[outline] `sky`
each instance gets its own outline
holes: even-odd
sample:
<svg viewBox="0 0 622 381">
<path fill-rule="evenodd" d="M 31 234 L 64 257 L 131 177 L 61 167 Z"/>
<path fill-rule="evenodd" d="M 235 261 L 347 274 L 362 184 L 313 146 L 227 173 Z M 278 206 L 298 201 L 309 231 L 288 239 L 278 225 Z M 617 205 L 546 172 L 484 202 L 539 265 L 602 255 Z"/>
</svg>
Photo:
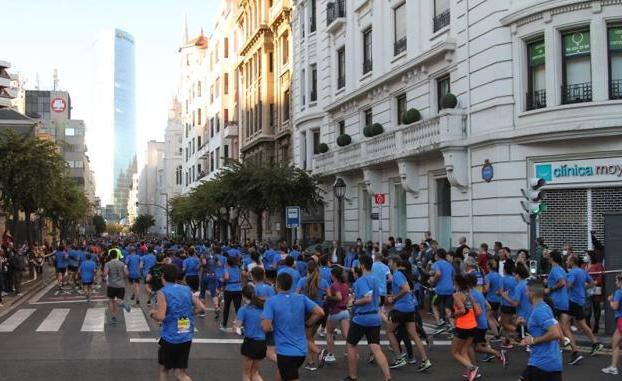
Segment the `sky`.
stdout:
<svg viewBox="0 0 622 381">
<path fill-rule="evenodd" d="M 88 123 L 92 97 L 90 87 L 93 69 L 90 64 L 93 53 L 91 47 L 100 31 L 107 28 L 119 28 L 133 35 L 135 42 L 136 64 L 136 105 L 139 164 L 148 140 L 162 140 L 170 101 L 175 93 L 178 61 L 177 51 L 182 39 L 184 21 L 187 16 L 190 38 L 199 34 L 202 27 L 207 35 L 221 0 L 0 0 L 3 16 L 0 25 L 0 59 L 11 63 L 10 72 L 23 74 L 27 78 L 26 89 L 34 89 L 38 73 L 40 90 L 52 90 L 53 69 L 58 69 L 59 88 L 70 92 L 72 100 L 72 119 L 84 119 Z M 98 147 L 89 147 L 89 157 L 97 155 L 106 155 L 109 150 Z M 102 183 L 95 172 L 98 196 L 105 196 L 100 190 L 112 185 Z"/>
</svg>

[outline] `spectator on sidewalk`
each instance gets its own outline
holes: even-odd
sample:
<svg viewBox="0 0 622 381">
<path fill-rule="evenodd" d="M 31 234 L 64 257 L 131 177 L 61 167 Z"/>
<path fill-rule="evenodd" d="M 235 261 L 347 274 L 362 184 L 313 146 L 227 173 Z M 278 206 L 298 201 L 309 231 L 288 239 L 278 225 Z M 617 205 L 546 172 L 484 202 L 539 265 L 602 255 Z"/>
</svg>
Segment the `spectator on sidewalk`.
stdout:
<svg viewBox="0 0 622 381">
<path fill-rule="evenodd" d="M 589 263 L 586 270 L 591 276 L 594 281 L 594 287 L 588 290 L 588 295 L 589 297 L 587 322 L 594 334 L 598 333 L 600 327 L 601 305 L 604 301 L 603 294 L 604 296 L 604 277 L 602 273 L 606 270 L 605 269 L 598 255 L 593 251 L 588 251 Z"/>
<path fill-rule="evenodd" d="M 13 249 L 9 249 L 9 255 L 8 259 L 10 272 L 11 272 L 11 277 L 14 289 L 16 295 L 21 295 L 21 289 L 23 272 L 28 268 L 28 262 L 25 253 L 17 251 Z"/>
</svg>

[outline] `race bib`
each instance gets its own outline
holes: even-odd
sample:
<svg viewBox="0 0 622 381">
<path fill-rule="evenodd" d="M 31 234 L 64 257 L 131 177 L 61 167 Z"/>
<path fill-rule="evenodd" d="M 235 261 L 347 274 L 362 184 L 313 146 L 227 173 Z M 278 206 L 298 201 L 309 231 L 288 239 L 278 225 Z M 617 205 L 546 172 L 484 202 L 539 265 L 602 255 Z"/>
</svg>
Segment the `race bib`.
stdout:
<svg viewBox="0 0 622 381">
<path fill-rule="evenodd" d="M 182 317 L 178 319 L 177 324 L 177 332 L 178 334 L 182 334 L 189 333 L 190 331 L 190 320 L 186 317 Z"/>
</svg>

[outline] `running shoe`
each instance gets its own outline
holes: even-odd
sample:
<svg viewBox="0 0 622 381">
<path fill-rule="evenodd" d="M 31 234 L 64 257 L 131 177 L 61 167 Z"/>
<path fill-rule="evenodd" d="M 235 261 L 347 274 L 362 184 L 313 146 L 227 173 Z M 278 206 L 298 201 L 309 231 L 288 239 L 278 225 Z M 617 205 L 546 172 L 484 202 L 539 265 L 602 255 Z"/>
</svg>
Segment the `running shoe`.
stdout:
<svg viewBox="0 0 622 381">
<path fill-rule="evenodd" d="M 479 373 L 479 367 L 475 366 L 468 372 L 468 378 L 467 376 L 468 381 L 474 381 Z"/>
<path fill-rule="evenodd" d="M 430 368 L 432 365 L 431 361 L 428 358 L 420 363 L 417 369 L 418 372 L 422 372 Z"/>
<path fill-rule="evenodd" d="M 322 368 L 325 364 L 325 357 L 326 359 L 327 352 L 325 349 L 321 349 L 320 353 L 318 355 L 318 368 Z"/>
<path fill-rule="evenodd" d="M 611 366 L 609 366 L 609 367 L 601 369 L 602 372 L 606 374 L 614 375 L 618 375 L 618 368 Z"/>
<path fill-rule="evenodd" d="M 499 356 L 499 358 L 501 362 L 503 368 L 506 369 L 508 365 L 507 351 L 505 350 L 501 350 Z"/>
<path fill-rule="evenodd" d="M 447 331 L 448 331 L 449 328 L 445 325 L 437 325 L 437 329 L 431 333 L 433 334 L 431 335 L 438 335 Z"/>
<path fill-rule="evenodd" d="M 566 348 L 570 347 L 571 343 L 571 341 L 568 337 L 564 337 L 563 340 L 562 347 Z"/>
<path fill-rule="evenodd" d="M 417 361 L 416 357 L 412 356 L 413 357 L 408 357 L 407 360 L 408 364 L 413 365 L 417 363 Z"/>
<path fill-rule="evenodd" d="M 405 359 L 406 358 L 400 357 L 398 358 L 396 358 L 393 362 L 389 364 L 389 368 L 392 369 L 394 369 L 402 367 L 408 364 L 407 363 Z"/>
<path fill-rule="evenodd" d="M 490 340 L 491 343 L 497 343 L 502 341 L 503 340 L 502 337 L 498 336 L 493 336 Z"/>
<path fill-rule="evenodd" d="M 497 357 L 491 354 L 488 354 L 480 361 L 488 363 L 489 362 L 496 358 Z"/>
<path fill-rule="evenodd" d="M 468 372 L 466 372 L 462 374 L 463 378 L 468 379 L 469 376 Z M 476 379 L 480 379 L 482 377 L 481 372 L 478 371 L 476 378 Z"/>
<path fill-rule="evenodd" d="M 309 371 L 317 371 L 318 367 L 311 363 L 306 363 L 308 364 L 305 364 L 304 368 Z"/>
<path fill-rule="evenodd" d="M 604 349 L 604 345 L 600 343 L 595 343 L 592 345 L 592 349 L 590 353 L 591 356 L 595 356 L 598 352 Z"/>
<path fill-rule="evenodd" d="M 583 361 L 583 356 L 581 355 L 577 352 L 572 352 L 571 356 L 571 360 L 567 363 L 570 365 L 574 365 L 578 364 L 582 359 Z"/>
<path fill-rule="evenodd" d="M 324 361 L 329 363 L 336 362 L 336 359 L 333 353 L 328 353 L 325 358 Z"/>
</svg>

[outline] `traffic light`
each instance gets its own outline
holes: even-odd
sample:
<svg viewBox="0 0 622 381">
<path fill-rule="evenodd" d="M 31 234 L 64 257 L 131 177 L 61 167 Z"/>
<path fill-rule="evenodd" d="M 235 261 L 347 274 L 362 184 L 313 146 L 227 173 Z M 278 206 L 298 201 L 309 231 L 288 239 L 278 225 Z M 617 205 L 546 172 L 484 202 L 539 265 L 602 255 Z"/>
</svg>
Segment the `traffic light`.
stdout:
<svg viewBox="0 0 622 381">
<path fill-rule="evenodd" d="M 531 216 L 536 216 L 547 210 L 547 206 L 545 203 L 541 202 L 544 195 L 544 191 L 541 188 L 546 185 L 546 181 L 541 178 L 532 178 L 528 181 L 529 189 L 521 189 L 521 193 L 526 200 L 521 200 L 521 205 L 525 213 L 521 214 L 523 219 L 528 224 Z"/>
</svg>

